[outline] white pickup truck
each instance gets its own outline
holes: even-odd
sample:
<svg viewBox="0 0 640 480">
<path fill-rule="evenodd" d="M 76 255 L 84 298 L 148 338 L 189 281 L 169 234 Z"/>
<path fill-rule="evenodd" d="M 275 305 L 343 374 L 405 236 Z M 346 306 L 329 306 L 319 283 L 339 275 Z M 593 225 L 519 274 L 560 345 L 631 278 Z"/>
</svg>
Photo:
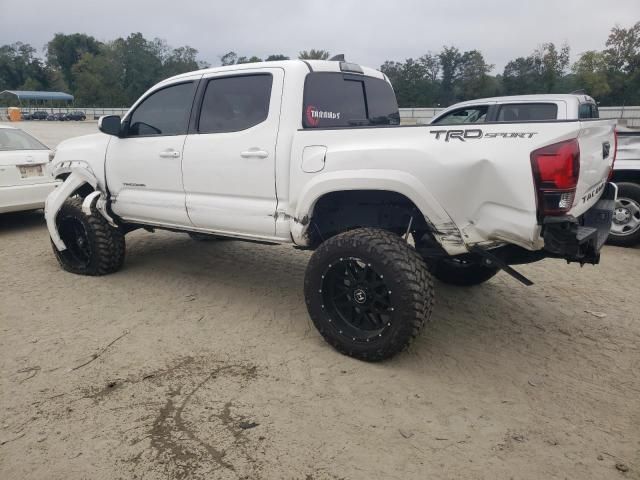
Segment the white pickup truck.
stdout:
<svg viewBox="0 0 640 480">
<path fill-rule="evenodd" d="M 53 165 L 55 177 L 65 182 L 48 197 L 45 214 L 55 254 L 64 270 L 85 275 L 104 275 L 123 266 L 126 233 L 141 228 L 188 232 L 196 238 L 225 236 L 243 240 L 292 245 L 314 250 L 305 275 L 304 291 L 309 314 L 323 337 L 340 352 L 365 360 L 384 360 L 405 348 L 430 317 L 434 296 L 432 276 L 455 285 L 473 285 L 488 280 L 501 269 L 527 284 L 531 283 L 510 266 L 552 257 L 583 263 L 597 263 L 611 223 L 616 187 L 607 183 L 615 155 L 614 122 L 601 120 L 502 122 L 473 125 L 399 126 L 398 105 L 389 81 L 381 72 L 346 62 L 297 60 L 213 68 L 176 76 L 154 86 L 137 101 L 123 119 L 112 115 L 99 119 L 99 133 L 65 141 L 58 146 Z"/>
<path fill-rule="evenodd" d="M 608 242 L 620 246 L 632 246 L 640 244 L 640 131 L 626 128 L 618 129 L 617 156 L 612 179 L 618 187 L 618 196 L 615 208 L 611 232 Z"/>
<path fill-rule="evenodd" d="M 570 94 L 545 94 L 508 96 L 476 99 L 455 104 L 442 111 L 431 120 L 430 124 L 481 124 L 495 122 L 517 122 L 563 120 L 584 120 L 600 118 L 597 104 L 593 98 L 580 92 Z M 622 128 L 618 132 L 616 147 L 616 161 L 611 179 L 618 186 L 618 197 L 616 202 L 612 226 L 608 240 L 612 244 L 622 246 L 632 246 L 640 243 L 640 131 Z"/>
</svg>

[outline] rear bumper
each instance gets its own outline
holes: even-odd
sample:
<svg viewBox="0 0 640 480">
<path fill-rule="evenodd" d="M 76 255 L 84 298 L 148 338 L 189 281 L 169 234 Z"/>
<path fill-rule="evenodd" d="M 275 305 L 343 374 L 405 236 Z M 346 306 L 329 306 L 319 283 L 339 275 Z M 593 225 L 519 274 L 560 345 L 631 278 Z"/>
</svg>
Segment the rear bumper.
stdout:
<svg viewBox="0 0 640 480">
<path fill-rule="evenodd" d="M 571 216 L 559 217 L 546 217 L 543 222 L 544 249 L 546 256 L 565 259 L 569 262 L 573 262 L 597 264 L 600 258 L 600 250 L 606 241 L 610 231 L 617 192 L 617 186 L 608 182 L 598 202 L 590 209 L 581 216 L 577 218 Z"/>
<path fill-rule="evenodd" d="M 26 185 L 0 187 L 0 213 L 28 210 L 32 209 L 43 208 L 47 197 L 51 191 L 53 191 L 60 182 L 53 181 L 45 183 Z"/>
</svg>

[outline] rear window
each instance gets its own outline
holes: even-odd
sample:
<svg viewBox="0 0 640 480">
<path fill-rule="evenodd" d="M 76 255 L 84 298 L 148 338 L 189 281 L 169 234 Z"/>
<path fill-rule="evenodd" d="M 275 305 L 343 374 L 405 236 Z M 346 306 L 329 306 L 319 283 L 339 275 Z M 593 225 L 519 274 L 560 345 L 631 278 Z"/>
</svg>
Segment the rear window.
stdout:
<svg viewBox="0 0 640 480">
<path fill-rule="evenodd" d="M 557 105 L 552 103 L 525 103 L 521 104 L 508 104 L 500 106 L 497 117 L 497 121 L 502 122 L 521 122 L 534 121 L 553 120 L 557 119 Z"/>
<path fill-rule="evenodd" d="M 394 91 L 388 83 L 380 79 L 371 77 L 333 72 L 317 72 L 308 74 L 305 81 L 303 115 L 303 127 L 309 128 L 345 127 L 381 125 L 399 125 L 400 119 L 398 107 Z"/>
<path fill-rule="evenodd" d="M 37 140 L 24 132 L 16 129 L 8 129 L 0 128 L 0 151 L 23 150 L 46 150 L 48 148 Z"/>
</svg>

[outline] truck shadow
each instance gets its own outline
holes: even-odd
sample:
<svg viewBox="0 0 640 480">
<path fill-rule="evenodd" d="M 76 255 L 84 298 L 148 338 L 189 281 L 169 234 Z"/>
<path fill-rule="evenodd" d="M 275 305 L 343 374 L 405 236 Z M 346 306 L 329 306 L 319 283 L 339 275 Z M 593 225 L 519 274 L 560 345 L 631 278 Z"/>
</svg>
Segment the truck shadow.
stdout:
<svg viewBox="0 0 640 480">
<path fill-rule="evenodd" d="M 15 212 L 0 214 L 0 234 L 2 233 L 23 230 L 32 230 L 32 229 L 46 226 L 43 210 L 41 209 L 22 212 Z"/>
<path fill-rule="evenodd" d="M 449 362 L 469 364 L 469 371 L 475 370 L 479 356 L 487 356 L 494 369 L 492 375 L 510 368 L 509 357 L 554 356 L 554 351 L 568 348 L 572 336 L 561 333 L 566 316 L 558 299 L 550 298 L 542 287 L 525 287 L 501 272 L 486 284 L 469 288 L 453 287 L 436 281 L 436 301 L 431 323 L 427 325 L 407 353 L 400 355 L 387 364 L 411 362 L 420 364 Z M 263 315 L 273 317 L 274 323 L 266 334 L 277 336 L 279 330 L 291 329 L 290 314 L 300 317 L 296 335 L 304 337 L 312 326 L 306 311 L 303 293 L 304 273 L 311 252 L 295 250 L 288 246 L 266 246 L 237 241 L 195 242 L 187 237 L 161 233 L 162 238 L 155 239 L 143 232 L 128 243 L 127 260 L 123 271 L 140 279 L 162 272 L 167 282 L 184 285 L 188 283 L 202 301 L 215 303 L 223 291 L 229 307 L 254 308 Z M 161 289 L 171 289 L 169 284 Z"/>
</svg>

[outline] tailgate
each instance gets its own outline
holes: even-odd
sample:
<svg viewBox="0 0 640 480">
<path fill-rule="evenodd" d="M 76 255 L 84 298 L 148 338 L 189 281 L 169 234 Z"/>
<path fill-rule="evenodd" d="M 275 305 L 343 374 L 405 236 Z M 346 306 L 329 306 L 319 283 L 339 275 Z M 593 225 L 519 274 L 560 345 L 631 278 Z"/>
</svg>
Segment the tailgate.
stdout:
<svg viewBox="0 0 640 480">
<path fill-rule="evenodd" d="M 580 130 L 578 136 L 580 151 L 580 172 L 574 202 L 572 208 L 568 213 L 576 217 L 582 215 L 596 203 L 602 194 L 612 167 L 615 151 L 615 120 L 580 121 Z"/>
</svg>

